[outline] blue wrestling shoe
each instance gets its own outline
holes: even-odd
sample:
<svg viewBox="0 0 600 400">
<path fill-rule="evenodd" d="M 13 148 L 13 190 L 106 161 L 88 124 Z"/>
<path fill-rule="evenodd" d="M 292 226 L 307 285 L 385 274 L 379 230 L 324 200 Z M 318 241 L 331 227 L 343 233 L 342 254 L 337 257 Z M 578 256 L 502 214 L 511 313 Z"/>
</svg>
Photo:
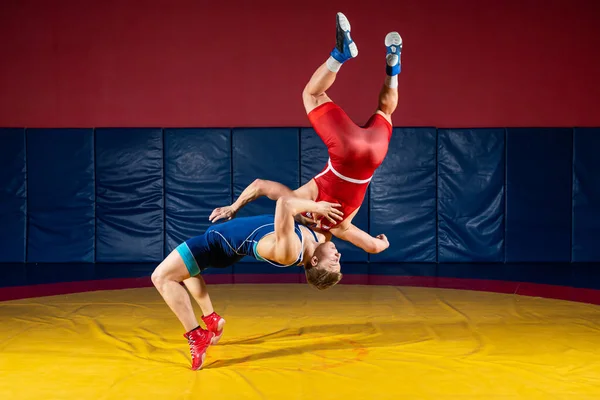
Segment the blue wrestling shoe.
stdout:
<svg viewBox="0 0 600 400">
<path fill-rule="evenodd" d="M 385 45 L 387 49 L 386 62 L 387 62 L 386 73 L 389 76 L 393 76 L 398 75 L 401 71 L 401 59 L 402 43 L 402 39 L 398 32 L 391 32 L 386 35 L 385 40 Z"/>
<path fill-rule="evenodd" d="M 341 64 L 348 60 L 357 56 L 358 54 L 358 49 L 350 34 L 351 28 L 349 21 L 343 13 L 338 12 L 336 18 L 336 45 L 330 54 L 337 61 Z"/>
</svg>

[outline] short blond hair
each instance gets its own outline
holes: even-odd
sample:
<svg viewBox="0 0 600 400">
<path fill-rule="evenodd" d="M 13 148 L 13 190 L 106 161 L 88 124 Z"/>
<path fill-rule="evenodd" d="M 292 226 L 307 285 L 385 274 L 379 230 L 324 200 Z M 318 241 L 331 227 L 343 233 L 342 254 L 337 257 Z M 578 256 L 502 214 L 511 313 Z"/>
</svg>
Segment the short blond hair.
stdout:
<svg viewBox="0 0 600 400">
<path fill-rule="evenodd" d="M 324 290 L 333 286 L 341 280 L 343 276 L 341 272 L 328 271 L 327 269 L 309 265 L 305 270 L 307 281 L 310 284 L 320 290 Z"/>
</svg>

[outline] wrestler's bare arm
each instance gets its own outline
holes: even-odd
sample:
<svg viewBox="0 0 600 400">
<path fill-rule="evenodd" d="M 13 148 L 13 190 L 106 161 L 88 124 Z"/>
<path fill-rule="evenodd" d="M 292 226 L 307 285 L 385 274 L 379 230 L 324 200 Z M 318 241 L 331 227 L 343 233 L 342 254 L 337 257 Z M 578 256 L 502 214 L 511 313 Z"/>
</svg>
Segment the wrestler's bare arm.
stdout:
<svg viewBox="0 0 600 400">
<path fill-rule="evenodd" d="M 208 219 L 213 223 L 221 219 L 228 220 L 232 219 L 239 210 L 249 203 L 261 197 L 266 196 L 271 200 L 275 201 L 284 196 L 291 196 L 311 200 L 315 200 L 316 196 L 313 186 L 316 186 L 312 180 L 308 183 L 297 189 L 293 190 L 286 186 L 278 182 L 267 180 L 257 179 L 244 189 L 244 190 L 235 202 L 229 206 L 220 207 L 213 210 Z"/>
<path fill-rule="evenodd" d="M 292 196 L 284 196 L 277 199 L 274 221 L 274 246 L 268 247 L 266 252 L 262 252 L 264 257 L 283 264 L 287 264 L 295 260 L 302 246 L 302 244 L 295 231 L 294 216 L 304 212 L 310 212 L 322 214 L 328 219 L 333 221 L 335 219 L 342 220 L 342 212 L 337 208 L 341 205 L 322 201 L 317 203 L 311 200 L 307 200 Z"/>
<path fill-rule="evenodd" d="M 389 247 L 389 243 L 386 236 L 382 234 L 374 237 L 352 224 L 342 224 L 342 226 L 331 229 L 331 233 L 338 238 L 349 242 L 365 251 L 365 252 L 373 254 L 380 253 Z"/>
</svg>

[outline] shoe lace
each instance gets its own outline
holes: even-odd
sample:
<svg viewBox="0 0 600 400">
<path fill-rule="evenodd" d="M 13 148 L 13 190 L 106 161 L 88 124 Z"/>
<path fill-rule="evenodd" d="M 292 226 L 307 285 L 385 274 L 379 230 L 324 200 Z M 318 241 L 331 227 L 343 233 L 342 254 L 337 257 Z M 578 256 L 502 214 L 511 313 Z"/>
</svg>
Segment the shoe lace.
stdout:
<svg viewBox="0 0 600 400">
<path fill-rule="evenodd" d="M 196 357 L 196 351 L 195 340 L 191 338 L 188 339 L 188 345 L 189 343 L 190 350 L 192 357 Z"/>
</svg>

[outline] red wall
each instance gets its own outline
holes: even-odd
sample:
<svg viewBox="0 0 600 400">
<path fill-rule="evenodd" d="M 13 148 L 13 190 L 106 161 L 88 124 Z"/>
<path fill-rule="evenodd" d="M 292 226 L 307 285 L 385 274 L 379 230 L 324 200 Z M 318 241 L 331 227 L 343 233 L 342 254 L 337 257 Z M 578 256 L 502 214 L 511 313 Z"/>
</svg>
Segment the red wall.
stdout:
<svg viewBox="0 0 600 400">
<path fill-rule="evenodd" d="M 326 59 L 334 43 L 335 11 L 342 10 L 349 17 L 360 56 L 344 65 L 330 95 L 360 124 L 375 110 L 378 92 L 384 76 L 384 34 L 397 29 L 404 38 L 403 69 L 400 79 L 400 105 L 394 121 L 397 126 L 600 126 L 600 1 L 512 0 L 495 1 L 469 0 L 326 1 L 172 0 L 155 1 L 3 0 L 0 5 L 0 126 L 53 127 L 92 126 L 307 126 L 300 93 L 315 68 Z"/>
</svg>

